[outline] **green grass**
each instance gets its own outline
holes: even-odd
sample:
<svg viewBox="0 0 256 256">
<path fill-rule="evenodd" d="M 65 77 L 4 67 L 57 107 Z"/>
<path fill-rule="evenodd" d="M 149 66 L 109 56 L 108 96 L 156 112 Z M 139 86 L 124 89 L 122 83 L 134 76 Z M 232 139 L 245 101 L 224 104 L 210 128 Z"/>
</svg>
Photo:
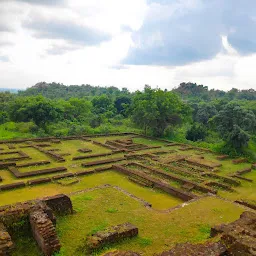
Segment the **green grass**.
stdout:
<svg viewBox="0 0 256 256">
<path fill-rule="evenodd" d="M 78 183 L 66 186 L 55 183 L 51 183 L 0 192 L 0 205 L 9 204 L 62 193 L 66 194 L 73 193 L 71 198 L 75 211 L 74 215 L 57 217 L 57 230 L 62 246 L 61 251 L 55 256 L 85 255 L 83 251 L 79 251 L 78 248 L 83 248 L 86 236 L 114 225 L 130 222 L 139 227 L 139 236 L 132 239 L 127 239 L 116 244 L 106 246 L 102 251 L 97 251 L 94 255 L 100 255 L 104 252 L 118 249 L 137 251 L 149 256 L 167 249 L 178 243 L 187 242 L 197 243 L 206 241 L 209 237 L 211 227 L 217 224 L 230 222 L 236 220 L 243 211 L 243 208 L 226 201 L 213 197 L 202 198 L 197 201 L 169 212 L 164 210 L 172 208 L 185 202 L 177 198 L 169 195 L 159 190 L 140 186 L 130 181 L 126 175 L 111 170 L 101 173 L 78 177 Z M 77 150 L 81 148 L 89 148 L 93 151 L 87 154 L 106 153 L 111 151 L 87 141 L 76 140 L 64 141 L 60 144 L 54 144 L 50 147 L 60 149 L 59 153 L 70 153 L 71 155 L 65 157 L 66 162 L 58 163 L 33 148 L 22 148 L 21 150 L 31 156 L 32 160 L 23 160 L 18 163 L 25 163 L 33 161 L 50 160 L 50 165 L 21 168 L 18 171 L 25 172 L 48 168 L 63 166 L 67 167 L 69 173 L 96 168 L 82 168 L 80 163 L 125 156 L 121 153 L 110 156 L 73 161 L 74 156 L 85 155 Z M 223 190 L 218 190 L 218 195 L 230 200 L 245 199 L 252 201 L 256 200 L 256 173 L 255 170 L 243 176 L 253 180 L 253 182 L 242 181 L 240 186 L 234 187 L 235 191 L 231 193 Z M 36 245 L 31 236 L 17 236 L 13 238 L 17 246 L 13 256 L 23 255 L 30 256 L 40 255 Z M 161 150 L 177 150 L 174 153 L 159 155 L 160 159 L 166 160 L 174 154 L 195 156 L 199 155 L 197 150 L 179 151 L 180 146 L 170 147 L 163 147 L 166 143 L 152 139 L 138 138 L 133 139 L 137 143 L 146 144 L 150 146 L 157 145 L 163 146 Z M 250 163 L 233 164 L 231 158 L 223 161 L 218 173 L 227 177 L 237 171 L 249 167 Z M 105 184 L 118 186 L 128 192 L 152 204 L 152 209 L 147 209 L 140 202 L 113 188 L 96 189 L 75 194 L 73 192 L 94 188 Z M 20 181 L 26 181 L 31 178 L 17 179 L 7 170 L 1 170 L 0 176 L 4 179 L 0 184 L 8 184 Z M 129 136 L 106 137 L 92 138 L 103 143 L 107 140 L 129 138 Z M 219 162 L 213 153 L 204 153 L 205 161 Z M 175 174 L 178 176 L 198 182 L 198 176 Z M 143 164 L 156 167 L 165 170 L 161 166 L 147 159 Z M 180 188 L 182 184 L 172 180 L 165 179 L 171 186 Z M 50 177 L 57 174 L 50 174 L 36 177 Z M 1 145 L 5 151 L 10 151 L 6 145 Z M 155 150 L 144 150 L 143 152 L 151 152 Z M 158 174 L 151 177 L 161 178 Z M 19 143 L 15 146 L 19 150 Z M 170 169 L 165 171 L 173 173 Z M 138 171 L 135 166 L 133 170 Z M 199 194 L 196 190 L 192 192 Z"/>
<path fill-rule="evenodd" d="M 118 210 L 114 208 L 109 208 L 105 211 L 109 213 L 114 213 L 118 212 Z"/>
<path fill-rule="evenodd" d="M 84 194 L 72 196 L 73 205 L 75 210 L 80 209 L 79 212 L 69 216 L 58 217 L 57 226 L 57 230 L 62 246 L 60 255 L 64 256 L 75 255 L 79 256 L 85 254 L 77 249 L 83 247 L 86 236 L 95 233 L 111 226 L 127 222 L 134 224 L 139 228 L 139 236 L 135 238 L 122 241 L 116 244 L 110 245 L 101 252 L 117 249 L 137 251 L 149 256 L 167 249 L 177 243 L 188 242 L 203 242 L 208 239 L 210 227 L 217 224 L 231 222 L 238 218 L 243 211 L 242 208 L 233 204 L 214 197 L 203 198 L 198 201 L 168 213 L 161 213 L 147 209 L 138 202 L 122 193 L 111 188 L 98 190 L 88 193 L 95 199 L 91 200 L 83 200 Z M 21 255 L 34 256 L 38 255 L 33 250 Z M 108 214 L 108 208 L 119 209 L 115 214 Z M 18 251 L 25 251 L 22 244 Z M 221 209 L 218 213 L 213 209 Z M 98 251 L 95 255 L 102 255 Z"/>
</svg>

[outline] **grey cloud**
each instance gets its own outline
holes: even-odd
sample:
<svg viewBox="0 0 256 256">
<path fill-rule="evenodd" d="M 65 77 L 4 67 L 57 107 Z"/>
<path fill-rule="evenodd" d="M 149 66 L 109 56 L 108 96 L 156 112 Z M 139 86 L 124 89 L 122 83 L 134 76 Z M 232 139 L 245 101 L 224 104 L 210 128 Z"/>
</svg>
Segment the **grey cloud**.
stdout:
<svg viewBox="0 0 256 256">
<path fill-rule="evenodd" d="M 70 42 L 75 43 L 86 45 L 96 45 L 101 43 L 101 42 L 109 40 L 110 36 L 102 32 L 92 29 L 92 28 L 76 24 L 69 21 L 49 20 L 41 19 L 40 17 L 36 17 L 30 21 L 24 22 L 23 26 L 33 31 L 33 35 L 37 38 L 59 39 L 63 39 Z"/>
<path fill-rule="evenodd" d="M 229 41 L 233 47 L 243 54 L 248 54 L 256 52 L 256 34 L 252 32 L 256 30 L 256 19 L 255 15 L 256 5 L 256 1 L 252 0 L 245 1 L 233 0 L 203 0 L 193 1 L 198 4 L 191 7 L 191 1 L 183 1 L 165 0 L 157 1 L 150 0 L 151 11 L 147 17 L 141 29 L 133 34 L 133 40 L 137 47 L 131 48 L 126 59 L 122 62 L 126 64 L 145 65 L 182 65 L 193 62 L 210 59 L 220 52 L 222 47 L 221 35 L 227 35 Z M 177 9 L 178 3 L 180 5 Z"/>
</svg>

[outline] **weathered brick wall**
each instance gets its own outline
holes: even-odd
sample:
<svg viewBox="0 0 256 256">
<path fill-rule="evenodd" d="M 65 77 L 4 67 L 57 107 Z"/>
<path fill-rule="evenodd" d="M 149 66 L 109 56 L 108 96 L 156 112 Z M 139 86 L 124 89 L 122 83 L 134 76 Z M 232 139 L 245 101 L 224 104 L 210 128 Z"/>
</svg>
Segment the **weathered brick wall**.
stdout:
<svg viewBox="0 0 256 256">
<path fill-rule="evenodd" d="M 30 213 L 29 219 L 32 231 L 33 236 L 41 250 L 46 256 L 50 256 L 59 251 L 61 247 L 59 240 L 57 236 L 55 228 L 53 223 L 47 214 L 41 209 L 34 211 Z"/>
<path fill-rule="evenodd" d="M 235 255 L 233 256 L 240 255 L 247 256 L 256 254 L 256 236 L 255 238 L 256 230 L 256 212 L 248 212 L 241 213 L 240 219 L 237 220 L 231 223 L 226 225 L 224 224 L 216 226 L 211 229 L 211 236 L 215 236 L 221 233 L 221 237 L 220 241 L 226 246 L 227 250 L 227 255 Z"/>
<path fill-rule="evenodd" d="M 42 201 L 55 212 L 60 215 L 71 214 L 73 213 L 73 208 L 72 203 L 69 197 L 63 194 L 53 196 L 44 198 L 43 197 Z"/>
<path fill-rule="evenodd" d="M 1 224 L 0 222 L 0 254 L 1 256 L 5 256 L 10 255 L 11 252 L 14 246 L 14 245 L 9 234 L 6 229 L 2 222 Z"/>
</svg>

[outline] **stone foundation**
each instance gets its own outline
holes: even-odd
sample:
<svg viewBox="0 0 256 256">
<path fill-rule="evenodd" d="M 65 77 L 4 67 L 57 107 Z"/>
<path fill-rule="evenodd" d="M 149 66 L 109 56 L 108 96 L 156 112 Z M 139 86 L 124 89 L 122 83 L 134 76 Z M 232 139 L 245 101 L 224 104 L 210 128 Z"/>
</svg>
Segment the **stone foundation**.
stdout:
<svg viewBox="0 0 256 256">
<path fill-rule="evenodd" d="M 111 227 L 108 229 L 101 231 L 97 232 L 97 233 L 87 237 L 86 242 L 87 247 L 89 251 L 96 250 L 101 248 L 105 245 L 107 244 L 116 242 L 121 240 L 125 238 L 130 238 L 138 235 L 138 228 L 132 224 L 128 223 L 124 223 L 116 226 Z"/>
<path fill-rule="evenodd" d="M 229 224 L 225 225 L 220 225 L 216 226 L 211 229 L 211 236 L 215 236 L 221 234 L 221 241 L 227 248 L 227 255 L 238 256 L 243 256 L 256 255 L 256 212 L 247 212 L 242 213 L 239 219 Z"/>
</svg>

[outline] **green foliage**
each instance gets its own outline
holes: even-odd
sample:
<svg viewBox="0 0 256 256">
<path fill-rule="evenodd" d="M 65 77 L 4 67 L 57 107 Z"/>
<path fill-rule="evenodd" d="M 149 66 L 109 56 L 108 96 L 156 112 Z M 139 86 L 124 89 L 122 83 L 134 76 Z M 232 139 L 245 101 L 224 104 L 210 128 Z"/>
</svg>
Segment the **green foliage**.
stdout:
<svg viewBox="0 0 256 256">
<path fill-rule="evenodd" d="M 118 96 L 115 101 L 114 104 L 118 114 L 121 114 L 126 117 L 130 114 L 129 113 L 131 103 L 131 99 L 130 97 L 126 95 L 121 95 L 123 96 Z"/>
<path fill-rule="evenodd" d="M 233 89 L 227 92 L 216 90 L 209 90 L 207 86 L 190 83 L 181 83 L 179 87 L 170 91 L 157 89 L 153 89 L 149 86 L 145 86 L 144 91 L 131 93 L 125 88 L 119 89 L 115 87 L 94 87 L 90 85 L 73 85 L 67 86 L 62 84 L 41 82 L 24 91 L 20 91 L 18 95 L 7 92 L 0 92 L 0 131 L 2 139 L 37 136 L 41 137 L 91 134 L 132 131 L 160 137 L 163 136 L 175 141 L 189 143 L 234 155 L 244 154 L 254 157 L 252 139 L 256 133 L 255 117 L 256 113 L 256 90 L 241 90 Z"/>
<path fill-rule="evenodd" d="M 148 130 L 155 136 L 162 136 L 166 128 L 171 125 L 174 127 L 182 123 L 182 121 L 189 117 L 190 110 L 188 106 L 182 103 L 178 96 L 170 92 L 166 92 L 159 89 L 152 89 L 148 86 L 145 85 L 144 92 L 137 92 L 134 97 L 132 105 L 133 113 L 132 118 L 136 125 L 144 129 L 144 133 L 147 134 Z"/>
<path fill-rule="evenodd" d="M 10 112 L 9 112 L 11 120 L 17 122 L 28 122 L 32 120 L 34 123 L 40 127 L 45 127 L 46 124 L 53 121 L 57 120 L 60 109 L 56 106 L 49 100 L 41 96 L 37 96 L 33 97 L 24 97 L 26 98 L 20 97 L 16 98 L 10 105 Z"/>
<path fill-rule="evenodd" d="M 256 120 L 255 116 L 253 112 L 242 108 L 237 104 L 231 103 L 224 106 L 222 110 L 214 117 L 214 121 L 216 128 L 220 135 L 227 143 L 229 145 L 238 150 L 242 150 L 242 147 L 247 146 L 249 141 L 250 137 L 249 133 L 255 132 L 256 128 Z"/>
<path fill-rule="evenodd" d="M 111 98 L 106 95 L 100 95 L 102 96 L 97 96 L 92 99 L 93 111 L 94 113 L 99 114 L 103 114 L 107 112 L 113 112 L 114 110 L 114 106 L 112 101 Z"/>
<path fill-rule="evenodd" d="M 200 140 L 204 140 L 207 134 L 207 131 L 204 125 L 196 123 L 195 122 L 187 132 L 186 137 L 187 140 L 196 141 Z"/>
<path fill-rule="evenodd" d="M 199 104 L 199 105 L 195 115 L 195 121 L 196 121 L 205 125 L 208 123 L 209 119 L 216 115 L 217 113 L 217 111 L 214 105 L 205 103 L 203 103 Z"/>
</svg>

